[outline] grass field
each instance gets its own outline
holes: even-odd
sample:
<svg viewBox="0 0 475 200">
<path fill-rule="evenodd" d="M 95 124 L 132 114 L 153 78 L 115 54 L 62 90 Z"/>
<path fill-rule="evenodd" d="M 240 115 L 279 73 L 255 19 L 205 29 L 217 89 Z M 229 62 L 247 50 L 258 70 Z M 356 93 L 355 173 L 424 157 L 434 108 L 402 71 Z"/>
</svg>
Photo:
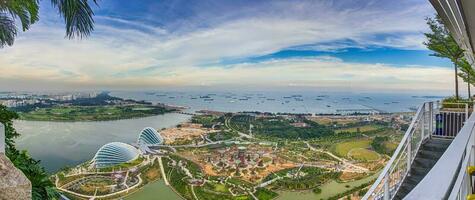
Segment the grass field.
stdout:
<svg viewBox="0 0 475 200">
<path fill-rule="evenodd" d="M 369 148 L 371 144 L 371 140 L 369 139 L 358 139 L 360 140 L 355 140 L 339 143 L 334 146 L 334 152 L 338 155 L 343 157 L 347 157 L 350 150 L 360 148 Z"/>
<path fill-rule="evenodd" d="M 363 132 L 376 130 L 381 128 L 380 126 L 374 125 L 363 125 L 365 126 L 360 126 L 356 127 L 346 128 L 335 130 L 335 133 L 350 132 L 350 133 L 359 132 Z"/>
<path fill-rule="evenodd" d="M 348 153 L 348 157 L 349 157 L 356 160 L 369 161 L 374 161 L 379 159 L 380 157 L 381 156 L 377 153 L 373 151 L 367 149 L 361 148 L 357 148 L 350 150 Z"/>
<path fill-rule="evenodd" d="M 335 123 L 340 125 L 344 125 L 357 122 L 360 120 L 356 119 L 347 118 L 339 119 L 335 119 L 324 117 L 314 117 L 316 118 L 311 118 L 311 120 L 316 122 L 320 124 L 326 125 L 330 125 Z"/>
<path fill-rule="evenodd" d="M 155 106 L 147 105 L 114 106 L 56 106 L 49 108 L 41 108 L 28 112 L 20 112 L 20 119 L 24 120 L 41 121 L 98 121 L 113 120 L 135 118 L 144 117 L 161 114 L 168 112 L 165 108 Z"/>
<path fill-rule="evenodd" d="M 393 151 L 397 148 L 398 144 L 399 143 L 393 142 L 384 142 L 384 146 L 387 150 L 392 151 Z"/>
</svg>

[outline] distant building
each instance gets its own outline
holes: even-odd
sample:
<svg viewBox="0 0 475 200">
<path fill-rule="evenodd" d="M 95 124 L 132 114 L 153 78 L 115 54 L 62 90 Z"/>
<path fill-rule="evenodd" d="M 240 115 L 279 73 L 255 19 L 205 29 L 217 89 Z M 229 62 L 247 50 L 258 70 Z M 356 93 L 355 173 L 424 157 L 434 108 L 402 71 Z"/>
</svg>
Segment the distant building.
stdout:
<svg viewBox="0 0 475 200">
<path fill-rule="evenodd" d="M 291 123 L 292 126 L 299 128 L 303 128 L 308 127 L 308 124 L 307 124 L 303 122 L 294 122 L 296 123 Z"/>
</svg>

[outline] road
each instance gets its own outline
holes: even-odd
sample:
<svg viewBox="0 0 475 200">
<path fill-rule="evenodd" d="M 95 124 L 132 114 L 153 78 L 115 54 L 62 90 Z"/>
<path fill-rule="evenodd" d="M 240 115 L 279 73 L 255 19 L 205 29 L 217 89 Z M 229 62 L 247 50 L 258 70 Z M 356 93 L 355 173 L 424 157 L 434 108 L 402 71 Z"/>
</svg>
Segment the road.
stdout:
<svg viewBox="0 0 475 200">
<path fill-rule="evenodd" d="M 343 158 L 341 158 L 335 155 L 330 152 L 318 149 L 312 146 L 306 141 L 305 142 L 305 143 L 310 150 L 316 151 L 322 153 L 324 153 L 328 155 L 342 163 L 343 163 L 344 168 L 343 171 L 354 172 L 361 173 L 365 172 L 369 172 L 370 170 L 366 168 L 359 166 L 353 164 L 347 160 Z"/>
</svg>

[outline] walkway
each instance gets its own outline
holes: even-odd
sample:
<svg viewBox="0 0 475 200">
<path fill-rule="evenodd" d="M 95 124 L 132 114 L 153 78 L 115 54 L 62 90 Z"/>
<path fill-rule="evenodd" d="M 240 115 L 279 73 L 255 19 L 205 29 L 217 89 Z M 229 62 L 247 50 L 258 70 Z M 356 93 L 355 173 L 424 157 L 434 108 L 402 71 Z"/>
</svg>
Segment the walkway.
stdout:
<svg viewBox="0 0 475 200">
<path fill-rule="evenodd" d="M 163 165 L 162 158 L 160 155 L 158 158 L 159 163 L 162 176 L 164 180 L 166 186 L 167 185 L 168 187 L 169 183 L 167 179 L 165 171 Z"/>
</svg>

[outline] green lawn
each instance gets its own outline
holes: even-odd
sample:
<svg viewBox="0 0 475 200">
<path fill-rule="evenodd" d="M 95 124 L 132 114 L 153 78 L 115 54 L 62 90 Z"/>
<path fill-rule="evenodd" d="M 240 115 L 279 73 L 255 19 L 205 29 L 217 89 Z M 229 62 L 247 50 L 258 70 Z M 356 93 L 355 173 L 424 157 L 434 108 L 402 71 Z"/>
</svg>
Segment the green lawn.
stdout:
<svg viewBox="0 0 475 200">
<path fill-rule="evenodd" d="M 380 158 L 379 154 L 373 151 L 367 149 L 361 148 L 357 148 L 350 150 L 348 153 L 348 157 L 349 157 L 356 160 L 369 161 L 374 161 L 379 159 Z"/>
<path fill-rule="evenodd" d="M 349 141 L 336 144 L 333 149 L 336 154 L 343 157 L 347 157 L 350 150 L 358 148 L 369 148 L 371 144 L 372 141 L 369 139 L 357 139 L 355 140 Z"/>
<path fill-rule="evenodd" d="M 348 128 L 344 128 L 336 130 L 335 129 L 335 133 L 350 132 L 348 133 L 360 132 L 364 132 L 377 130 L 381 128 L 380 126 L 376 125 L 364 125 L 362 126 L 352 127 Z"/>
<path fill-rule="evenodd" d="M 20 112 L 20 119 L 24 120 L 39 121 L 100 121 L 124 119 L 133 118 L 145 117 L 154 115 L 163 114 L 170 111 L 164 108 L 156 106 L 148 105 L 133 105 L 121 106 L 113 105 L 111 106 L 56 106 L 48 108 L 41 108 L 28 112 Z"/>
</svg>

